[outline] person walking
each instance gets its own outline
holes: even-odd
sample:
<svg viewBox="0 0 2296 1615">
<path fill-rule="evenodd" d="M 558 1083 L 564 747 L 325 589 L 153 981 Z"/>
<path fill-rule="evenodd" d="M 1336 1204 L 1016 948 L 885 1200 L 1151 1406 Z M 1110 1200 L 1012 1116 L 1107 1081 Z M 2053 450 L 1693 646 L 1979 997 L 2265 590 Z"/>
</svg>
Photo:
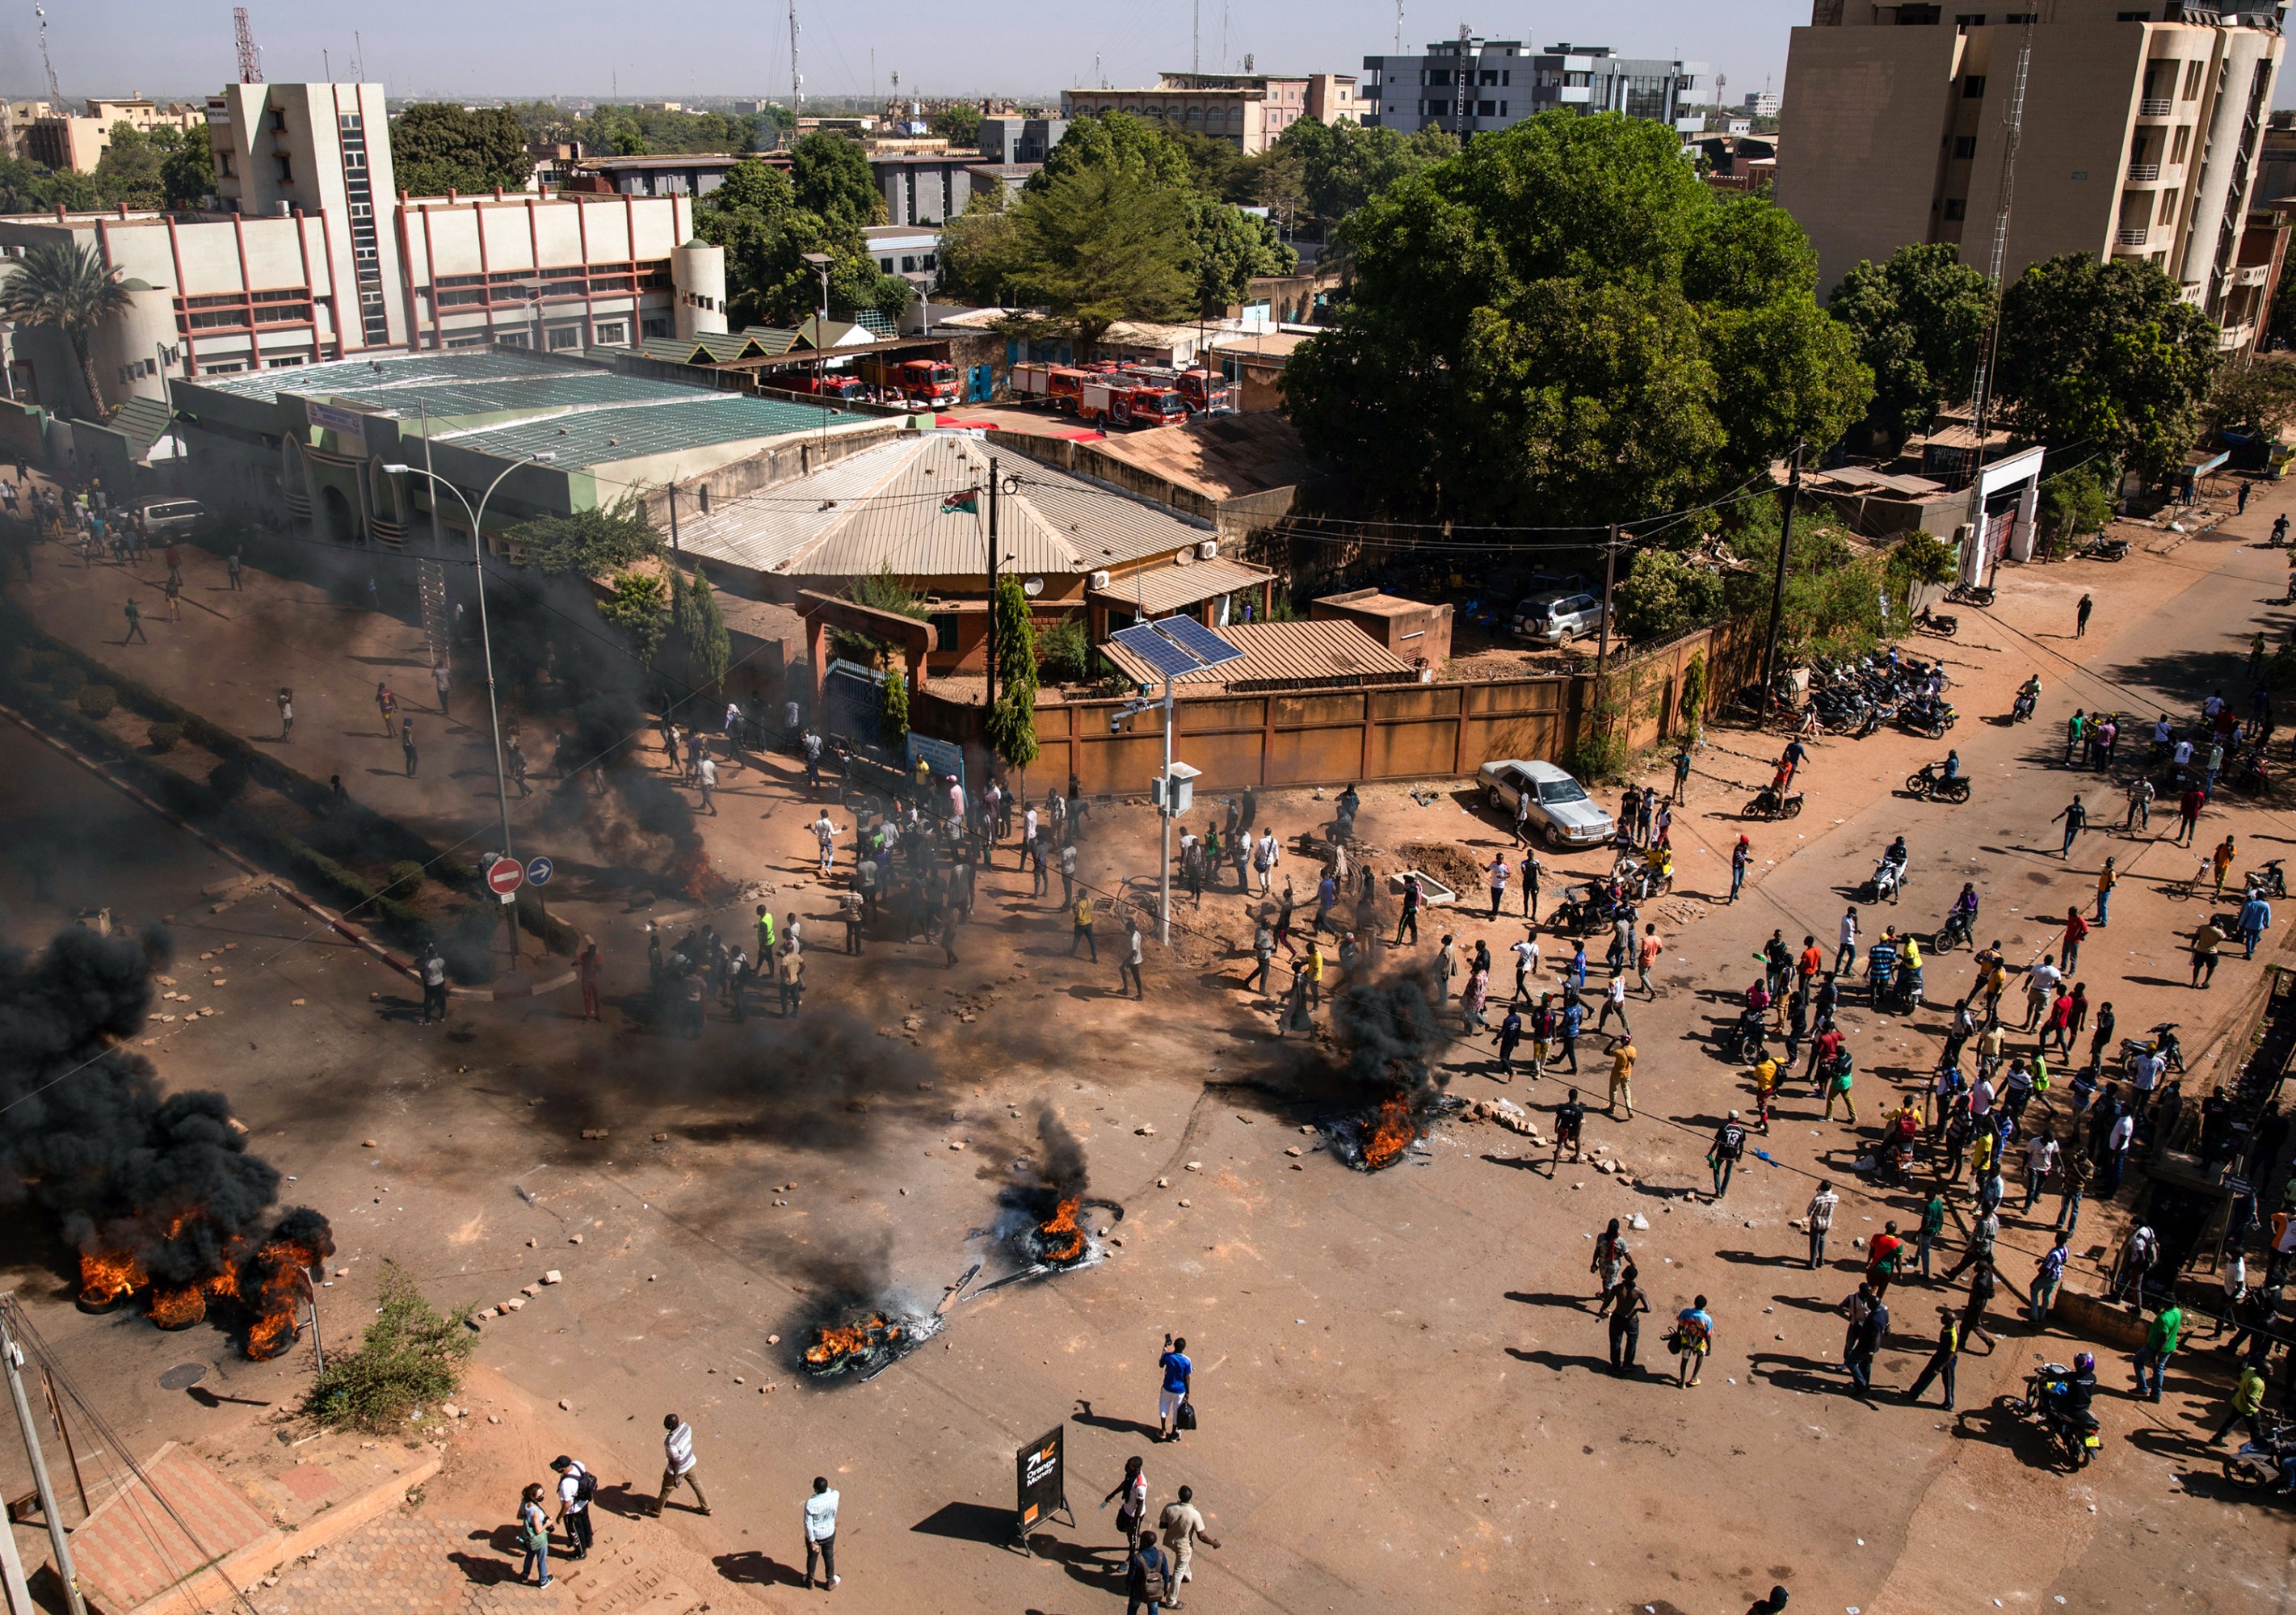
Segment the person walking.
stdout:
<svg viewBox="0 0 2296 1615">
<path fill-rule="evenodd" d="M 1681 1357 L 1677 1388 L 1686 1389 L 1697 1385 L 1703 1364 L 1711 1349 L 1715 1324 L 1707 1308 L 1707 1298 L 1702 1294 L 1695 1297 L 1693 1305 L 1677 1314 L 1673 1336 L 1674 1349 Z"/>
<path fill-rule="evenodd" d="M 1955 1369 L 1961 1345 L 1961 1332 L 1951 1306 L 1940 1305 L 1937 1309 L 1939 1321 L 1937 1345 L 1923 1371 L 1902 1395 L 1907 1403 L 1918 1403 L 1933 1381 L 1942 1377 L 1944 1392 L 1943 1408 L 1951 1412 L 1956 1405 Z"/>
<path fill-rule="evenodd" d="M 774 968 L 779 999 L 780 1013 L 783 1018 L 794 1018 L 801 1009 L 804 968 L 804 962 L 798 942 L 792 938 L 784 940 L 775 960 Z"/>
<path fill-rule="evenodd" d="M 824 1578 L 818 1583 L 823 1590 L 832 1590 L 842 1581 L 835 1568 L 835 1538 L 840 1496 L 824 1476 L 816 1476 L 812 1482 L 812 1491 L 802 1505 L 802 1524 L 807 1553 L 804 1584 L 808 1590 L 816 1586 L 816 1565 L 819 1564 Z"/>
<path fill-rule="evenodd" d="M 293 704 L 293 695 L 291 688 L 283 686 L 279 691 L 275 700 L 280 714 L 282 728 L 281 740 L 283 743 L 291 741 L 294 719 Z"/>
<path fill-rule="evenodd" d="M 1615 1119 L 1633 1119 L 1631 1079 L 1637 1052 L 1630 1037 L 1615 1044 L 1610 1052 L 1611 1063 L 1608 1112 Z M 1578 1074 L 1575 1057 L 1576 1018 L 1582 1012 L 1575 1002 L 1564 1009 L 1563 1044 L 1572 1074 Z"/>
<path fill-rule="evenodd" d="M 1181 1438 L 1181 1411 L 1189 1399 L 1193 1370 L 1192 1361 L 1186 1355 L 1187 1342 L 1185 1337 L 1176 1339 L 1167 1332 L 1158 1361 L 1160 1381 L 1158 1409 L 1160 1442 L 1177 1442 Z"/>
<path fill-rule="evenodd" d="M 820 874 L 824 880 L 831 875 L 833 868 L 836 828 L 825 806 L 811 827 L 816 840 Z"/>
<path fill-rule="evenodd" d="M 1852 1387 L 1862 1397 L 1870 1397 L 1873 1360 L 1886 1335 L 1889 1316 L 1885 1301 L 1869 1284 L 1860 1286 L 1865 1303 L 1853 1320 L 1845 1349 L 1845 1365 Z"/>
<path fill-rule="evenodd" d="M 674 1413 L 664 1416 L 665 1465 L 653 1512 L 657 1519 L 663 1515 L 670 1493 L 682 1484 L 692 1488 L 699 1513 L 706 1517 L 712 1513 L 699 1480 L 691 1427 Z"/>
<path fill-rule="evenodd" d="M 2253 960 L 2258 942 L 2272 922 L 2271 908 L 2259 889 L 2250 891 L 2239 912 L 2237 922 L 2238 930 L 2244 947 L 2244 958 Z"/>
<path fill-rule="evenodd" d="M 1731 855 L 1731 885 L 1727 901 L 1734 903 L 1742 890 L 1751 857 L 1751 838 L 1742 832 L 1737 839 Z"/>
<path fill-rule="evenodd" d="M 602 992 L 603 963 L 598 947 L 594 938 L 585 934 L 576 962 L 576 972 L 580 989 L 585 1021 L 602 1020 Z"/>
<path fill-rule="evenodd" d="M 2094 1160 L 2088 1152 L 2077 1150 L 2066 1152 L 2062 1168 L 2060 1208 L 2054 1225 L 2054 1231 L 2069 1238 L 2077 1228 L 2083 1199 L 2087 1191 L 2095 1169 Z"/>
<path fill-rule="evenodd" d="M 228 587 L 233 592 L 242 591 L 242 562 L 241 550 L 235 547 L 226 558 L 226 562 Z"/>
<path fill-rule="evenodd" d="M 2068 858 L 2078 836 L 2087 823 L 2087 812 L 2080 795 L 2076 793 L 2067 808 L 2055 816 L 2051 822 L 2063 822 L 2065 828 L 2060 855 L 2061 858 Z"/>
<path fill-rule="evenodd" d="M 1171 1562 L 1163 1549 L 1157 1545 L 1157 1534 L 1152 1529 L 1138 1532 L 1128 1552 L 1126 1569 L 1128 1605 L 1126 1615 L 1160 1615 L 1170 1595 Z"/>
<path fill-rule="evenodd" d="M 2189 950 L 2192 965 L 2191 987 L 2203 989 L 2210 985 L 2225 939 L 2214 920 L 2202 922 L 2195 931 Z"/>
<path fill-rule="evenodd" d="M 696 768 L 696 779 L 701 805 L 711 816 L 718 816 L 714 797 L 718 783 L 718 767 L 714 758 L 705 753 L 700 759 Z M 522 796 L 527 794 L 523 750 L 513 749 L 513 757 L 517 764 L 517 776 Z"/>
<path fill-rule="evenodd" d="M 124 603 L 123 612 L 127 626 L 122 644 L 136 641 L 150 644 L 142 624 L 140 610 L 135 601 L 132 597 Z"/>
<path fill-rule="evenodd" d="M 1419 917 L 1423 898 L 1423 885 L 1416 872 L 1408 872 L 1403 876 L 1401 913 L 1393 946 L 1401 947 L 1406 931 L 1414 947 L 1417 946 Z"/>
<path fill-rule="evenodd" d="M 418 966 L 422 994 L 420 1024 L 429 1025 L 435 1020 L 442 1023 L 447 1017 L 446 963 L 435 942 L 426 942 Z"/>
<path fill-rule="evenodd" d="M 1606 1029 L 1609 1020 L 1615 1014 L 1621 1025 L 1620 1041 L 1629 1039 L 1632 1032 L 1626 1013 L 1627 986 L 1623 974 L 1614 974 L 1606 984 L 1603 1004 L 1595 1030 L 1599 1034 Z"/>
<path fill-rule="evenodd" d="M 1256 992 L 1264 998 L 1271 990 L 1270 979 L 1275 946 L 1274 934 L 1266 918 L 1263 914 L 1255 922 L 1253 947 L 1256 968 L 1244 985 L 1247 992 Z"/>
<path fill-rule="evenodd" d="M 418 752 L 412 718 L 408 717 L 403 719 L 400 737 L 405 762 L 405 776 L 410 778 L 417 775 Z"/>
<path fill-rule="evenodd" d="M 2093 597 L 2085 592 L 2078 603 L 2076 614 L 2076 638 L 2083 637 L 2094 608 Z"/>
<path fill-rule="evenodd" d="M 2045 1324 L 2056 1293 L 2061 1286 L 2069 1256 L 2069 1234 L 2060 1232 L 2055 1234 L 2052 1247 L 2038 1258 L 2030 1300 L 2029 1314 L 2031 1322 L 2038 1328 Z"/>
<path fill-rule="evenodd" d="M 1487 881 L 1490 898 L 1489 918 L 1494 921 L 1498 917 L 1505 897 L 1509 875 L 1509 869 L 1503 854 L 1495 856 L 1487 873 Z"/>
<path fill-rule="evenodd" d="M 1638 1283 L 1638 1267 L 1630 1262 L 1624 1267 L 1610 1295 L 1608 1331 L 1611 1365 L 1613 1374 L 1622 1375 L 1636 1366 L 1641 1316 L 1652 1310 L 1647 1294 Z"/>
<path fill-rule="evenodd" d="M 2135 1373 L 2137 1393 L 2156 1403 L 2162 1400 L 2166 1364 L 2181 1343 L 2185 1319 L 2180 1305 L 2171 1297 L 2155 1316 L 2148 1330 L 2145 1343 L 2135 1357 Z"/>
<path fill-rule="evenodd" d="M 562 1526 L 572 1548 L 568 1556 L 576 1561 L 586 1559 L 594 1539 L 590 1511 L 596 1491 L 596 1480 L 580 1463 L 563 1454 L 552 1459 L 549 1468 L 557 1475 L 558 1512 L 555 1522 Z"/>
<path fill-rule="evenodd" d="M 1135 916 L 1128 915 L 1124 942 L 1125 955 L 1119 963 L 1119 992 L 1120 996 L 1128 980 L 1136 999 L 1144 999 L 1144 988 L 1142 979 L 1142 966 L 1144 960 L 1144 937 Z"/>
<path fill-rule="evenodd" d="M 1745 1130 L 1739 1119 L 1739 1112 L 1734 1109 L 1730 1111 L 1714 1135 L 1707 1159 L 1712 1175 L 1714 1201 L 1718 1201 L 1725 1196 L 1736 1164 L 1742 1156 L 1745 1145 Z"/>
<path fill-rule="evenodd" d="M 1155 1528 L 1160 1544 L 1174 1559 L 1169 1592 L 1175 1595 L 1181 1585 L 1192 1582 L 1192 1555 L 1196 1544 L 1217 1550 L 1223 1545 L 1209 1534 L 1203 1515 L 1194 1504 L 1193 1488 L 1183 1484 L 1178 1489 L 1176 1501 L 1163 1507 Z M 1161 1609 L 1177 1611 L 1184 1606 L 1168 1594 Z"/>
<path fill-rule="evenodd" d="M 1998 1342 L 1983 1326 L 1987 1310 L 1997 1289 L 1997 1280 L 1991 1260 L 1984 1260 L 1978 1263 L 1972 1275 L 1970 1293 L 1961 1321 L 1960 1332 L 1964 1342 L 1971 1338 L 1983 1338 L 1989 1350 Z"/>
<path fill-rule="evenodd" d="M 1839 1199 L 1830 1180 L 1821 1180 L 1806 1209 L 1805 1221 L 1808 1242 L 1808 1267 L 1814 1270 L 1824 1266 L 1827 1239 Z"/>
<path fill-rule="evenodd" d="M 1522 893 L 1522 918 L 1535 925 L 1538 922 L 1544 869 L 1534 848 L 1527 850 L 1518 867 Z"/>
<path fill-rule="evenodd" d="M 1112 1500 L 1119 1503 L 1115 1524 L 1128 1550 L 1136 1546 L 1145 1513 L 1148 1491 L 1143 1458 L 1136 1455 L 1127 1458 L 1122 1478 L 1102 1500 L 1101 1507 L 1105 1508 Z"/>
<path fill-rule="evenodd" d="M 2087 934 L 2090 925 L 2075 906 L 2069 906 L 2064 918 L 2062 972 L 2068 978 L 2075 974 L 2079 949 Z"/>
<path fill-rule="evenodd" d="M 450 674 L 447 663 L 442 660 L 432 663 L 430 674 L 438 703 L 439 715 L 443 718 L 449 715 Z"/>
<path fill-rule="evenodd" d="M 2210 1440 L 2211 1446 L 2223 1445 L 2234 1424 L 2244 1424 L 2251 1441 L 2260 1446 L 2267 1442 L 2259 1417 L 2267 1386 L 2259 1364 L 2253 1357 L 2243 1361 L 2229 1399 L 2228 1410 Z"/>
</svg>

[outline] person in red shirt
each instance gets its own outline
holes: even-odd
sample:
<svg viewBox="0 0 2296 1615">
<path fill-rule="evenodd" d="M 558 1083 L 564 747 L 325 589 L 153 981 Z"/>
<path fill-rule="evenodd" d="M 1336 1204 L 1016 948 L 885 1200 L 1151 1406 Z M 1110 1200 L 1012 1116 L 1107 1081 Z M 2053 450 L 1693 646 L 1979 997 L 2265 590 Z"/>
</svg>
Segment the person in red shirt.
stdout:
<svg viewBox="0 0 2296 1615">
<path fill-rule="evenodd" d="M 2196 831 L 2197 820 L 2206 799 L 2205 793 L 2196 786 L 2184 791 L 2179 803 L 2180 824 L 2177 840 L 2178 845 L 2189 845 Z"/>
<path fill-rule="evenodd" d="M 2064 938 L 2062 953 L 2062 968 L 2066 976 L 2075 973 L 2079 947 L 2090 930 L 2089 923 L 2075 906 L 2068 906 L 2064 926 Z"/>
<path fill-rule="evenodd" d="M 1805 1076 L 1819 1092 L 1823 1091 L 1820 1071 L 1829 1070 L 1841 1052 L 1844 1042 L 1843 1036 L 1838 1027 L 1829 1025 L 1813 1043 L 1810 1060 Z"/>
<path fill-rule="evenodd" d="M 1897 1224 L 1893 1221 L 1885 1222 L 1885 1232 L 1871 1241 L 1866 1278 L 1873 1285 L 1876 1299 L 1882 1298 L 1896 1275 L 1905 1244 L 1897 1235 Z"/>
</svg>

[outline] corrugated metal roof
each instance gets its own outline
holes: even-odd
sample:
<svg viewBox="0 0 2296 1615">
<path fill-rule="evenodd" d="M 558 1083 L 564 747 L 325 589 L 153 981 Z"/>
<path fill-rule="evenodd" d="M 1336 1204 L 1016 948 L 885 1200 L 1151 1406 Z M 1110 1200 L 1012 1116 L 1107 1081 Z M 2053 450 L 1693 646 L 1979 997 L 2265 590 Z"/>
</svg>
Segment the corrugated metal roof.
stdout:
<svg viewBox="0 0 2296 1615">
<path fill-rule="evenodd" d="M 681 526 L 681 545 L 689 553 L 764 570 L 810 576 L 860 576 L 884 570 L 909 578 L 959 577 L 987 570 L 985 493 L 980 512 L 942 510 L 947 498 L 988 481 L 988 454 L 980 439 L 953 432 L 922 432 L 863 451 L 792 484 L 720 502 L 709 516 Z M 1012 570 L 1070 575 L 1202 542 L 1208 532 L 1159 507 L 1034 464 L 1021 468 L 1022 487 L 1000 499 L 998 537 Z"/>
<path fill-rule="evenodd" d="M 439 434 L 437 439 L 508 459 L 549 451 L 559 466 L 588 466 L 629 460 L 699 446 L 818 430 L 873 419 L 810 403 L 672 386 L 669 398 L 630 405 L 566 410 L 514 422 Z"/>
<path fill-rule="evenodd" d="M 1128 607 L 1149 617 L 1157 617 L 1267 582 L 1275 576 L 1270 569 L 1223 558 L 1182 565 L 1176 562 L 1149 568 L 1128 577 L 1114 579 L 1108 590 L 1095 592 L 1095 597 L 1117 607 Z"/>
<path fill-rule="evenodd" d="M 168 429 L 171 412 L 168 406 L 160 399 L 133 395 L 121 405 L 106 424 L 127 438 L 140 455 L 150 449 Z"/>
<path fill-rule="evenodd" d="M 406 414 L 414 414 L 415 398 L 424 389 L 481 383 L 546 383 L 600 373 L 587 368 L 546 359 L 524 350 L 492 348 L 360 357 L 322 364 L 195 378 L 194 385 L 233 395 L 270 400 L 281 394 L 314 397 L 350 396 L 357 391 L 384 389 L 406 398 Z"/>
<path fill-rule="evenodd" d="M 1392 654 L 1357 625 L 1343 620 L 1234 624 L 1218 630 L 1221 637 L 1245 652 L 1242 660 L 1177 678 L 1176 685 L 1226 686 L 1264 681 L 1330 682 L 1374 676 L 1382 682 L 1399 682 L 1393 676 L 1415 676 L 1415 670 Z M 1138 684 L 1161 685 L 1161 674 L 1111 641 L 1100 646 L 1111 661 Z"/>
</svg>

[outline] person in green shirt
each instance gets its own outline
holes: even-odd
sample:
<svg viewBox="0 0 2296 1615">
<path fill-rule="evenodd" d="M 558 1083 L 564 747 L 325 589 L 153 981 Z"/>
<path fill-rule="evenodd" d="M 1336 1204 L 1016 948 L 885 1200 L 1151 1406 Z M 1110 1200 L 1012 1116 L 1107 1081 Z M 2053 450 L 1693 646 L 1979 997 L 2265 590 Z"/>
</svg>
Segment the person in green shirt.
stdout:
<svg viewBox="0 0 2296 1615">
<path fill-rule="evenodd" d="M 1917 1235 L 1916 1252 L 1923 1280 L 1928 1283 L 1931 1279 L 1931 1262 L 1932 1248 L 1944 1226 L 1947 1209 L 1942 1192 L 1932 1193 L 1924 1208 Z"/>
<path fill-rule="evenodd" d="M 2262 1446 L 2266 1440 L 2259 1415 L 2267 1391 L 2267 1383 L 2258 1365 L 2252 1360 L 2243 1362 L 2240 1376 L 2232 1392 L 2230 1410 L 2210 1441 L 2211 1445 L 2222 1445 L 2234 1424 L 2245 1422 L 2251 1440 Z"/>
<path fill-rule="evenodd" d="M 2146 1342 L 2134 1360 L 2138 1391 L 2155 1402 L 2161 1401 L 2166 1363 L 2180 1343 L 2185 1318 L 2180 1307 L 2172 1301 L 2156 1315 L 2148 1332 Z"/>
</svg>

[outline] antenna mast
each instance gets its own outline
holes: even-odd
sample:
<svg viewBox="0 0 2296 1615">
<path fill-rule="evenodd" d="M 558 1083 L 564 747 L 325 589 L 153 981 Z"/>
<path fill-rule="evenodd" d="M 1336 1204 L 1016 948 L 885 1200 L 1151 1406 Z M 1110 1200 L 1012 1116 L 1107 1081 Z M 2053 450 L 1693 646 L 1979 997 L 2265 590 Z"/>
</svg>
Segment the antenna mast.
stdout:
<svg viewBox="0 0 2296 1615">
<path fill-rule="evenodd" d="M 803 80 L 799 66 L 799 46 L 800 29 L 795 0 L 790 0 L 789 12 L 790 36 L 791 54 L 791 83 L 792 97 L 797 108 L 801 110 L 803 99 Z"/>
<path fill-rule="evenodd" d="M 44 6 L 36 5 L 36 15 L 38 20 L 40 50 L 45 70 L 49 98 L 53 108 L 59 112 L 62 111 L 62 99 L 58 80 L 48 50 L 46 12 Z"/>
<path fill-rule="evenodd" d="M 235 37 L 240 80 L 243 86 L 264 83 L 258 48 L 254 39 L 249 11 L 244 7 L 236 7 L 234 12 Z"/>
<path fill-rule="evenodd" d="M 1981 342 L 1972 384 L 1972 444 L 1969 522 L 1972 545 L 1964 561 L 1964 582 L 1977 584 L 1986 570 L 1982 472 L 1991 378 L 1997 350 L 2008 229 L 2012 215 L 2015 165 L 2021 136 L 2022 113 L 2038 12 L 2028 12 L 2021 30 L 2011 100 L 2006 114 L 1999 195 L 1986 274 L 1994 294 L 1991 315 Z"/>
</svg>

